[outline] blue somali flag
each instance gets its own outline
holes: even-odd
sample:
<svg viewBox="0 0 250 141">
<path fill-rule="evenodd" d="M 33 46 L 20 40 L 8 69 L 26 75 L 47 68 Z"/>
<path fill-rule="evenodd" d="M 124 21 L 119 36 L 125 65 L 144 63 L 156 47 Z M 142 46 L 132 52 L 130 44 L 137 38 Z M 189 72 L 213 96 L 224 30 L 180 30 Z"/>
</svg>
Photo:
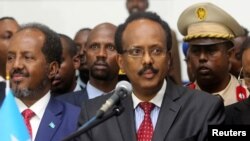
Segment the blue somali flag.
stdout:
<svg viewBox="0 0 250 141">
<path fill-rule="evenodd" d="M 0 132 L 0 140 L 3 141 L 29 141 L 31 140 L 23 118 L 19 111 L 17 106 L 13 95 L 11 90 L 7 86 L 6 91 L 6 93 L 5 98 L 0 109 L 0 122 L 1 120 L 0 127 L 1 127 Z"/>
</svg>

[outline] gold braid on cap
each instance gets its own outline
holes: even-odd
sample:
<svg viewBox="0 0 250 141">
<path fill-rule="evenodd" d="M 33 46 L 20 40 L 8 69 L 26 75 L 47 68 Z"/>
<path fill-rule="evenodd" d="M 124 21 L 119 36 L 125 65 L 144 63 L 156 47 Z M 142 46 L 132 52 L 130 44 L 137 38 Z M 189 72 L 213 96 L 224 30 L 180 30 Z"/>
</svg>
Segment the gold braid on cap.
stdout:
<svg viewBox="0 0 250 141">
<path fill-rule="evenodd" d="M 234 38 L 235 36 L 232 34 L 222 34 L 214 33 L 212 34 L 199 34 L 189 35 L 185 36 L 183 40 L 186 41 L 188 41 L 192 39 L 203 38 L 217 38 L 230 40 Z"/>
</svg>

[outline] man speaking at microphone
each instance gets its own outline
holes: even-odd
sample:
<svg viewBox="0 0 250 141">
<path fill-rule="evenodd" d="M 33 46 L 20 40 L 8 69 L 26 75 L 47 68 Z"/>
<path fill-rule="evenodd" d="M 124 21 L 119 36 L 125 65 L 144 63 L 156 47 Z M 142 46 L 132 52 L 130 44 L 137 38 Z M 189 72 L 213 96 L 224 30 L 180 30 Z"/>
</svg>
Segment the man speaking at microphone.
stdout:
<svg viewBox="0 0 250 141">
<path fill-rule="evenodd" d="M 166 74 L 168 76 L 169 68 L 166 64 L 170 65 L 171 55 L 170 51 L 171 47 L 171 31 L 167 23 L 160 18 L 157 14 L 149 12 L 137 13 L 130 15 L 126 21 L 118 27 L 115 38 L 115 42 L 118 54 L 117 60 L 120 67 L 127 75 L 131 83 L 133 92 L 126 98 L 120 101 L 119 105 L 125 107 L 124 111 L 121 115 L 113 117 L 86 132 L 78 137 L 77 140 L 84 141 L 172 141 L 185 140 L 200 141 L 207 140 L 208 125 L 214 125 L 223 123 L 224 119 L 224 109 L 223 102 L 218 98 L 207 93 L 195 90 L 190 90 L 186 88 L 175 85 L 170 79 L 165 79 Z M 90 120 L 96 113 L 102 105 L 111 95 L 105 95 L 86 102 L 82 105 L 82 110 L 79 121 L 79 127 Z M 110 113 L 112 108 L 103 115 Z"/>
</svg>

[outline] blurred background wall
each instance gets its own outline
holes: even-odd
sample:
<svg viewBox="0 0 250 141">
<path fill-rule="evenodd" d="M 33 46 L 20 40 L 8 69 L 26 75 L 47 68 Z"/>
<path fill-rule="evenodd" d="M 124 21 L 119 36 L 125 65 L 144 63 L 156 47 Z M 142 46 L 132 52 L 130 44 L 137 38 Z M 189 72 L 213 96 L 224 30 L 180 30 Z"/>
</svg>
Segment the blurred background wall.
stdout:
<svg viewBox="0 0 250 141">
<path fill-rule="evenodd" d="M 125 5 L 125 0 L 0 0 L 0 17 L 7 16 L 11 16 L 15 18 L 20 24 L 31 22 L 37 22 L 45 24 L 59 33 L 63 33 L 68 35 L 73 38 L 75 34 L 80 28 L 87 27 L 91 28 L 100 23 L 105 22 L 110 22 L 117 25 L 123 22 L 127 18 L 128 14 Z M 203 2 L 206 0 L 149 0 L 150 5 L 148 10 L 157 12 L 162 18 L 168 22 L 171 27 L 176 33 L 181 46 L 182 36 L 178 32 L 177 25 L 177 21 L 180 14 L 185 8 L 195 3 L 199 2 Z M 233 16 L 240 24 L 249 29 L 250 29 L 250 6 L 248 1 L 238 0 L 207 0 L 207 2 L 211 2 L 217 5 L 222 8 Z M 184 81 L 187 80 L 186 67 L 181 47 L 180 45 L 180 50 L 182 69 L 182 78 Z"/>
</svg>

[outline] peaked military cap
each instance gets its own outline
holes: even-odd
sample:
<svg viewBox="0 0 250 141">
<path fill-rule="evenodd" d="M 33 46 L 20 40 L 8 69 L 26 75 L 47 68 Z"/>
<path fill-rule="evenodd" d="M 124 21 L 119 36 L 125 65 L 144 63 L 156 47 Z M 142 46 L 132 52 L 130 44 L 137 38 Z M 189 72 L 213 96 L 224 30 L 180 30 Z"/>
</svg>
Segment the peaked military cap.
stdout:
<svg viewBox="0 0 250 141">
<path fill-rule="evenodd" d="M 191 41 L 197 39 L 210 38 L 216 40 L 211 40 L 211 44 L 216 43 L 218 43 L 226 40 L 230 40 L 236 37 L 244 34 L 243 28 L 240 25 L 235 19 L 222 9 L 215 5 L 211 3 L 198 3 L 193 5 L 192 5 L 183 11 L 180 16 L 177 24 L 179 32 L 184 36 L 184 41 L 190 42 Z M 210 43 L 206 43 L 204 44 L 208 44 Z"/>
</svg>

